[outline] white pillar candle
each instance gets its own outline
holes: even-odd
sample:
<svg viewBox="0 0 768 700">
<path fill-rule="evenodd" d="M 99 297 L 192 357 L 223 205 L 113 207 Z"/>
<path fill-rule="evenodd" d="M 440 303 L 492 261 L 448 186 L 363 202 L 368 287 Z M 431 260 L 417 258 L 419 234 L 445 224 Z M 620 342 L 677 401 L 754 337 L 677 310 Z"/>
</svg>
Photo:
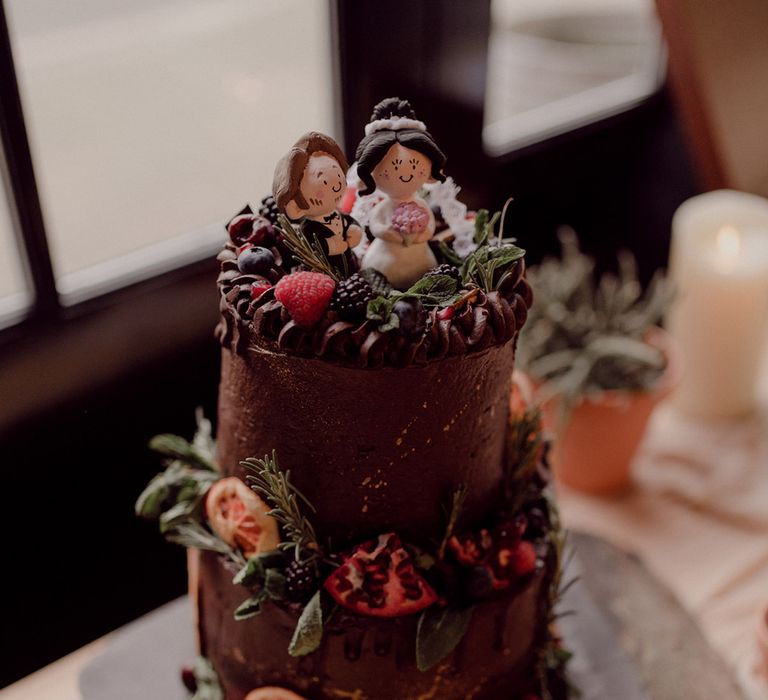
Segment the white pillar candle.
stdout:
<svg viewBox="0 0 768 700">
<path fill-rule="evenodd" d="M 755 405 L 755 390 L 768 322 L 768 200 L 751 194 L 722 189 L 695 197 L 681 205 L 673 217 L 670 262 L 670 275 L 679 293 L 667 319 L 669 332 L 679 343 L 684 362 L 683 377 L 673 396 L 674 403 L 687 414 L 705 417 L 733 417 L 751 412 Z"/>
</svg>

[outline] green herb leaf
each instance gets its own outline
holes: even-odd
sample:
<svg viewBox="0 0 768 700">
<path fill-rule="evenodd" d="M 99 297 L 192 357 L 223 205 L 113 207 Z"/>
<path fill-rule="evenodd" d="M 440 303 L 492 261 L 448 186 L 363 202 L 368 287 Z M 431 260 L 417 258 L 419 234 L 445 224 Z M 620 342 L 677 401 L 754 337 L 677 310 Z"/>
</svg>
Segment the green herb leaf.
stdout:
<svg viewBox="0 0 768 700">
<path fill-rule="evenodd" d="M 137 499 L 135 506 L 136 515 L 148 519 L 155 520 L 160 517 L 164 504 L 170 493 L 170 490 L 166 481 L 164 473 L 162 473 L 155 476 L 150 482 Z"/>
<path fill-rule="evenodd" d="M 391 312 L 395 301 L 387 297 L 380 296 L 368 302 L 366 313 L 366 317 L 371 320 L 383 322 L 387 320 Z"/>
<path fill-rule="evenodd" d="M 488 239 L 488 231 L 486 225 L 488 221 L 489 211 L 482 209 L 477 212 L 474 224 L 474 230 L 473 241 L 478 247 L 484 245 Z"/>
<path fill-rule="evenodd" d="M 232 551 L 228 545 L 216 536 L 204 529 L 200 524 L 192 521 L 179 524 L 172 530 L 166 533 L 165 536 L 168 541 L 188 547 L 197 549 L 206 550 L 229 555 Z"/>
<path fill-rule="evenodd" d="M 445 261 L 457 267 L 461 266 L 463 262 L 462 258 L 449 246 L 447 245 L 445 241 L 440 241 L 438 244 L 440 254 Z"/>
<path fill-rule="evenodd" d="M 321 594 L 319 590 L 309 601 L 300 615 L 295 631 L 288 650 L 291 656 L 303 656 L 311 653 L 320 647 L 323 634 L 323 616 L 321 602 Z"/>
<path fill-rule="evenodd" d="M 268 569 L 275 567 L 281 567 L 285 561 L 284 554 L 277 552 L 264 552 L 251 557 L 235 576 L 233 579 L 234 584 L 249 587 L 263 586 Z"/>
<path fill-rule="evenodd" d="M 416 655 L 417 665 L 420 671 L 426 671 L 451 653 L 466 633 L 470 623 L 473 611 L 472 607 L 461 608 L 432 606 L 424 611 L 418 620 L 416 643 Z"/>
<path fill-rule="evenodd" d="M 213 471 L 216 471 L 216 465 L 211 462 L 204 454 L 182 437 L 171 434 L 163 434 L 153 437 L 150 441 L 149 448 L 163 455 L 177 459 L 191 466 Z"/>
<path fill-rule="evenodd" d="M 525 250 L 513 244 L 508 243 L 497 247 L 489 247 L 489 259 L 493 260 L 497 269 L 508 265 L 524 257 Z"/>
<path fill-rule="evenodd" d="M 234 616 L 235 620 L 240 621 L 248 619 L 257 615 L 261 612 L 262 605 L 268 597 L 265 591 L 261 591 L 257 594 L 250 597 L 238 606 L 234 612 Z"/>
<path fill-rule="evenodd" d="M 188 520 L 193 513 L 196 507 L 196 503 L 192 501 L 180 501 L 160 515 L 159 522 L 160 532 L 164 534 L 183 522 Z"/>
<path fill-rule="evenodd" d="M 399 327 L 399 317 L 393 313 L 393 307 L 397 300 L 402 297 L 402 293 L 389 297 L 380 296 L 368 302 L 366 317 L 370 320 L 379 322 L 378 330 L 383 333 L 390 331 Z"/>
<path fill-rule="evenodd" d="M 271 568 L 266 571 L 264 586 L 264 590 L 273 600 L 284 600 L 286 596 L 285 586 L 286 588 L 286 579 L 282 572 L 277 569 Z"/>
<path fill-rule="evenodd" d="M 193 672 L 196 683 L 196 691 L 190 700 L 224 700 L 224 695 L 217 674 L 210 661 L 204 657 L 198 656 L 193 665 Z"/>
<path fill-rule="evenodd" d="M 438 304 L 440 300 L 450 297 L 457 291 L 458 285 L 458 281 L 449 275 L 438 274 L 423 278 L 417 281 L 413 286 L 409 288 L 405 294 L 407 296 L 432 297 L 436 299 Z"/>
</svg>

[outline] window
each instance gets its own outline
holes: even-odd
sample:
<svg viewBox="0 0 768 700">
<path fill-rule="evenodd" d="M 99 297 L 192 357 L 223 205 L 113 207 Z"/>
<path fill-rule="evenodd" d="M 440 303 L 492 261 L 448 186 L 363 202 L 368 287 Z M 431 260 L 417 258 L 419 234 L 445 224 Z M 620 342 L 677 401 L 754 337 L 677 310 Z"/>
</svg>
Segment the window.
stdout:
<svg viewBox="0 0 768 700">
<path fill-rule="evenodd" d="M 75 3 L 52 3 L 48 0 L 5 0 L 5 4 L 22 102 L 58 292 L 64 305 L 76 302 L 215 253 L 222 241 L 221 222 L 247 201 L 255 203 L 270 190 L 272 165 L 301 133 L 310 129 L 332 130 L 330 22 L 326 3 L 282 0 L 94 0 Z"/>
<path fill-rule="evenodd" d="M 0 326 L 9 325 L 20 318 L 30 301 L 25 278 L 21 266 L 19 251 L 14 236 L 9 208 L 7 199 L 0 192 Z"/>
<path fill-rule="evenodd" d="M 665 59 L 660 27 L 652 0 L 492 0 L 483 143 L 489 155 L 498 156 L 626 110 L 657 91 L 663 82 Z"/>
</svg>

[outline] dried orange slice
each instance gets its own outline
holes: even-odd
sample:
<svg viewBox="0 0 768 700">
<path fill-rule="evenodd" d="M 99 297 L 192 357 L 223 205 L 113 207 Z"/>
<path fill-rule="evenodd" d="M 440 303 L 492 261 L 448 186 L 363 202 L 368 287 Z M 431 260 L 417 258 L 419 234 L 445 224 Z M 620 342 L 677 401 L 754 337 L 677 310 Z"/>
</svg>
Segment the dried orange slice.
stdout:
<svg viewBox="0 0 768 700">
<path fill-rule="evenodd" d="M 214 483 L 207 493 L 205 508 L 208 521 L 212 529 L 226 543 L 241 550 L 244 556 L 249 557 L 259 553 L 271 551 L 277 548 L 279 541 L 278 529 L 276 520 L 267 514 L 270 509 L 258 495 L 237 477 L 227 477 Z"/>
</svg>

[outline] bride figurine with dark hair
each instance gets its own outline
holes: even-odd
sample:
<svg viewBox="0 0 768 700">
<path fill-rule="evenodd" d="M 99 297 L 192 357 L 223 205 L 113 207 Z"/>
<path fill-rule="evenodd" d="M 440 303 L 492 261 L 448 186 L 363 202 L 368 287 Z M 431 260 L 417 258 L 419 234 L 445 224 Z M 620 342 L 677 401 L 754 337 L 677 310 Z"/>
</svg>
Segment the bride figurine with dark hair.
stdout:
<svg viewBox="0 0 768 700">
<path fill-rule="evenodd" d="M 371 210 L 368 226 L 374 239 L 363 256 L 362 267 L 371 267 L 384 274 L 397 289 L 406 289 L 438 263 L 428 244 L 435 231 L 434 215 L 427 204 L 417 193 L 425 183 L 446 180 L 442 170 L 446 159 L 427 130 L 425 124 L 417 119 L 409 103 L 398 98 L 387 98 L 375 106 L 370 122 L 365 126 L 365 136 L 356 149 L 357 175 L 365 187 L 358 194 L 365 196 L 377 191 L 385 197 Z"/>
<path fill-rule="evenodd" d="M 362 240 L 362 230 L 353 218 L 338 211 L 339 204 L 345 192 L 346 182 L 347 161 L 339 145 L 331 138 L 318 132 L 309 132 L 300 138 L 276 166 L 273 183 L 273 193 L 278 209 L 293 221 L 301 220 L 300 229 L 309 240 L 318 242 L 333 267 L 344 277 L 356 272 L 360 264 L 352 249 Z"/>
</svg>

